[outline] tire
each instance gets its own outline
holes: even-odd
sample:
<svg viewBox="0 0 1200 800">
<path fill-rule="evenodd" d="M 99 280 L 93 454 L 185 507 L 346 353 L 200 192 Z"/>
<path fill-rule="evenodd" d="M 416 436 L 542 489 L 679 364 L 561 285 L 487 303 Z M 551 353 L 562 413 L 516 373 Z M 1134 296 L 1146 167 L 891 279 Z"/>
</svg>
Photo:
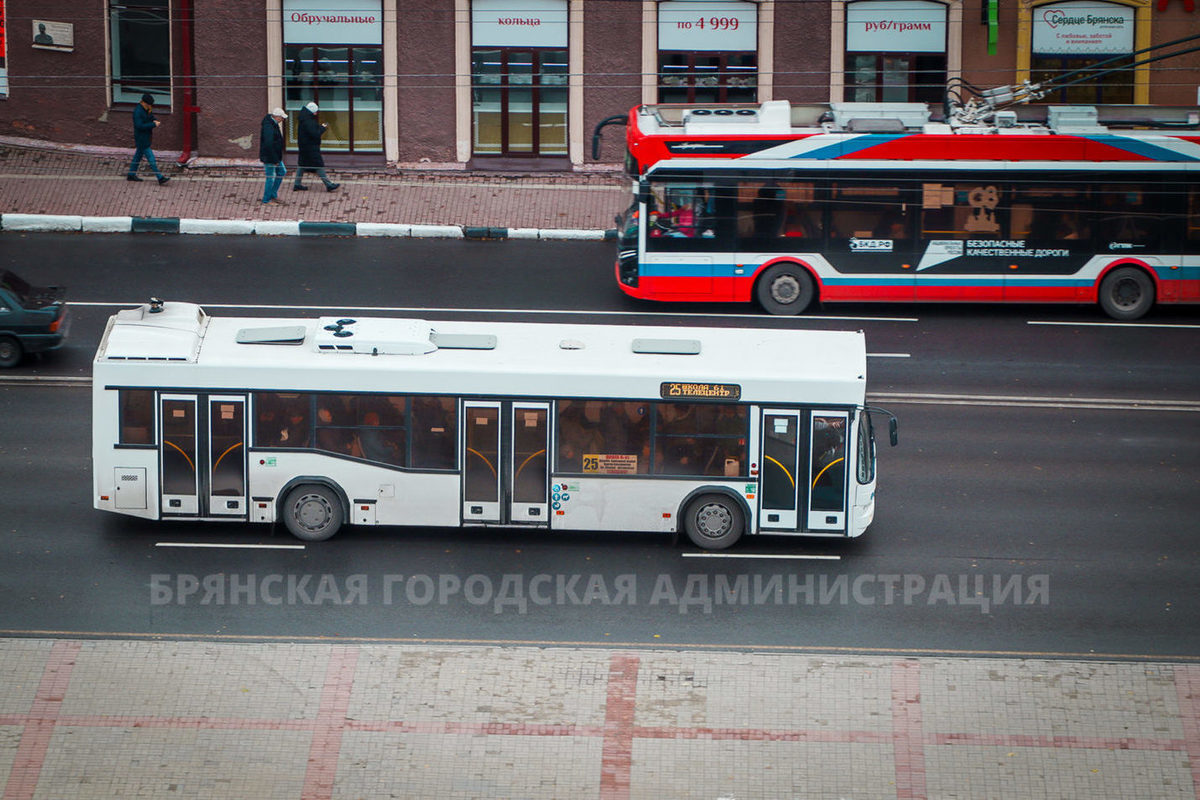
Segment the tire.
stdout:
<svg viewBox="0 0 1200 800">
<path fill-rule="evenodd" d="M 0 368 L 10 368 L 16 366 L 21 360 L 23 353 L 22 347 L 17 339 L 9 336 L 0 336 Z"/>
<path fill-rule="evenodd" d="M 698 547 L 708 550 L 721 550 L 729 548 L 741 538 L 745 524 L 745 518 L 740 504 L 730 496 L 719 494 L 700 495 L 688 504 L 684 517 L 684 526 L 689 539 Z"/>
<path fill-rule="evenodd" d="M 1101 283 L 1099 291 L 1099 305 L 1111 318 L 1126 321 L 1139 319 L 1147 313 L 1155 302 L 1155 287 L 1149 276 L 1142 270 L 1131 267 L 1121 267 L 1108 274 Z"/>
<path fill-rule="evenodd" d="M 768 312 L 774 315 L 796 315 L 801 313 L 811 305 L 815 295 L 815 288 L 812 278 L 805 269 L 795 264 L 780 263 L 769 267 L 760 278 L 756 286 L 756 300 Z"/>
<path fill-rule="evenodd" d="M 295 537 L 304 541 L 315 542 L 327 540 L 337 532 L 343 523 L 344 515 L 341 503 L 335 492 L 327 486 L 317 485 L 301 485 L 293 489 L 288 493 L 282 509 L 286 527 Z"/>
</svg>

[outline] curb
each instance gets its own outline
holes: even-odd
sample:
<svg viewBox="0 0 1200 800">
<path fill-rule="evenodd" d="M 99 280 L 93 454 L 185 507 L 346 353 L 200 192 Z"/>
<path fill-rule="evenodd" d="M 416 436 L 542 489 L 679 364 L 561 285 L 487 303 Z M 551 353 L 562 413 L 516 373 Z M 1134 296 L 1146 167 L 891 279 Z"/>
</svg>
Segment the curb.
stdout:
<svg viewBox="0 0 1200 800">
<path fill-rule="evenodd" d="M 204 220 L 192 218 L 55 215 L 7 213 L 0 215 L 0 230 L 34 232 L 153 233 L 219 235 L 315 236 L 430 238 L 446 238 L 480 240 L 616 240 L 617 230 L 510 228 L 505 227 L 414 224 L 288 221 L 262 220 Z"/>
</svg>

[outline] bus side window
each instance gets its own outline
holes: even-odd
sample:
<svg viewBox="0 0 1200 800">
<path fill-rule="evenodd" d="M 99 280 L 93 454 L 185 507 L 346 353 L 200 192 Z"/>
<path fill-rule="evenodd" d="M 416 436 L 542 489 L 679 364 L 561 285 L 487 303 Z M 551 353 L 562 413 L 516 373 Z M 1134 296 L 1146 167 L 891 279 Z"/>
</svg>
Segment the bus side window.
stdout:
<svg viewBox="0 0 1200 800">
<path fill-rule="evenodd" d="M 453 469 L 456 465 L 456 403 L 453 397 L 415 397 L 412 402 L 412 449 L 412 466 L 417 468 L 440 469 Z"/>
<path fill-rule="evenodd" d="M 283 393 L 260 393 L 254 395 L 256 419 L 255 424 L 255 446 L 298 448 L 308 447 L 311 437 L 311 412 L 312 396 L 307 394 Z"/>
<path fill-rule="evenodd" d="M 130 390 L 119 390 L 118 398 L 119 406 L 120 429 L 119 444 L 150 444 L 154 443 L 153 426 L 153 390 Z"/>
</svg>

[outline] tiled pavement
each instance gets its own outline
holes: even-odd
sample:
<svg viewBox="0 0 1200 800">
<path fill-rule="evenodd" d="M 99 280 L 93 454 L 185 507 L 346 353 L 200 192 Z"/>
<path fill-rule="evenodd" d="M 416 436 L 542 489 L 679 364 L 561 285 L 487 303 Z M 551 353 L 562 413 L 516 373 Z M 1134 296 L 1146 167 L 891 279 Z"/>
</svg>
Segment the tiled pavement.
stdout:
<svg viewBox="0 0 1200 800">
<path fill-rule="evenodd" d="M 0 782 L 6 798 L 503 798 L 1200 798 L 1200 665 L 677 651 L 422 645 L 0 639 Z"/>
<path fill-rule="evenodd" d="M 869 656 L 471 646 L 40 639 L 0 639 L 0 784 L 3 800 L 132 797 L 254 800 L 274 798 L 884 798 L 1200 798 L 1200 664 Z M 288 206 L 263 208 L 259 173 L 253 166 L 167 170 L 174 178 L 165 186 L 124 181 L 126 155 L 72 153 L 0 143 L 0 213 L 119 215 L 205 219 L 264 219 L 574 229 L 605 229 L 629 196 L 626 180 L 615 173 L 511 176 L 446 172 L 337 173 L 338 193 L 281 191 Z"/>
<path fill-rule="evenodd" d="M 179 168 L 168 153 L 158 153 L 160 169 L 172 179 L 160 187 L 142 165 L 143 183 L 124 180 L 130 156 L 114 153 L 91 154 L 13 145 L 0 138 L 0 213 L 112 216 L 170 217 L 207 220 L 299 220 L 311 222 L 394 223 L 575 230 L 603 230 L 613 227 L 613 216 L 629 203 L 629 181 L 613 170 L 575 173 L 507 174 L 452 171 L 383 171 L 341 172 L 330 168 L 330 177 L 342 185 L 333 193 L 326 192 L 314 175 L 304 176 L 309 192 L 293 192 L 291 169 L 279 193 L 286 206 L 262 205 L 263 179 L 261 165 Z"/>
</svg>

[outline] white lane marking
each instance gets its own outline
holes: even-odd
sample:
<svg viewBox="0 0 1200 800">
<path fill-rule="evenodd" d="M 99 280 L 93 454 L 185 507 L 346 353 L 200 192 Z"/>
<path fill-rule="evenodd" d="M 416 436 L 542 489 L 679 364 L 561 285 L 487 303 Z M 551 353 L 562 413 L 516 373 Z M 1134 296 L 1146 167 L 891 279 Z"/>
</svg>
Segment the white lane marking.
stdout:
<svg viewBox="0 0 1200 800">
<path fill-rule="evenodd" d="M 1181 329 L 1189 329 L 1200 328 L 1200 324 L 1184 324 L 1121 322 L 1117 321 L 1109 322 L 1083 322 L 1061 321 L 1026 321 L 1030 325 L 1060 326 L 1105 327 L 1112 327 L 1129 329 L 1150 328 Z"/>
<path fill-rule="evenodd" d="M 905 353 L 867 353 L 867 358 L 911 358 L 911 354 Z"/>
<path fill-rule="evenodd" d="M 735 553 L 692 553 L 687 552 L 680 554 L 685 558 L 717 558 L 779 560 L 841 560 L 841 555 L 815 555 L 793 554 L 757 554 L 749 553 L 745 554 Z"/>
<path fill-rule="evenodd" d="M 919 322 L 919 318 L 856 316 L 790 316 L 782 317 L 763 314 L 682 314 L 677 311 L 650 312 L 548 309 L 462 308 L 437 307 L 341 306 L 262 304 L 240 304 L 198 303 L 203 308 L 283 310 L 290 311 L 323 311 L 339 313 L 362 312 L 486 314 L 519 314 L 646 317 L 669 317 L 673 319 L 749 319 L 780 322 L 795 321 L 815 322 L 824 321 Z M 103 307 L 131 308 L 144 304 L 140 302 L 69 301 L 68 305 Z"/>
<path fill-rule="evenodd" d="M 1176 411 L 1195 412 L 1200 411 L 1200 402 L 1183 400 L 1164 400 L 1108 398 L 1041 397 L 952 394 L 931 394 L 888 392 L 873 392 L 868 394 L 868 400 L 898 403 L 1013 407 L 1147 411 Z"/>
<path fill-rule="evenodd" d="M 303 550 L 306 546 L 302 544 L 250 544 L 228 543 L 204 543 L 182 542 L 157 542 L 155 547 L 194 548 L 227 549 L 265 549 L 288 550 Z"/>
</svg>

